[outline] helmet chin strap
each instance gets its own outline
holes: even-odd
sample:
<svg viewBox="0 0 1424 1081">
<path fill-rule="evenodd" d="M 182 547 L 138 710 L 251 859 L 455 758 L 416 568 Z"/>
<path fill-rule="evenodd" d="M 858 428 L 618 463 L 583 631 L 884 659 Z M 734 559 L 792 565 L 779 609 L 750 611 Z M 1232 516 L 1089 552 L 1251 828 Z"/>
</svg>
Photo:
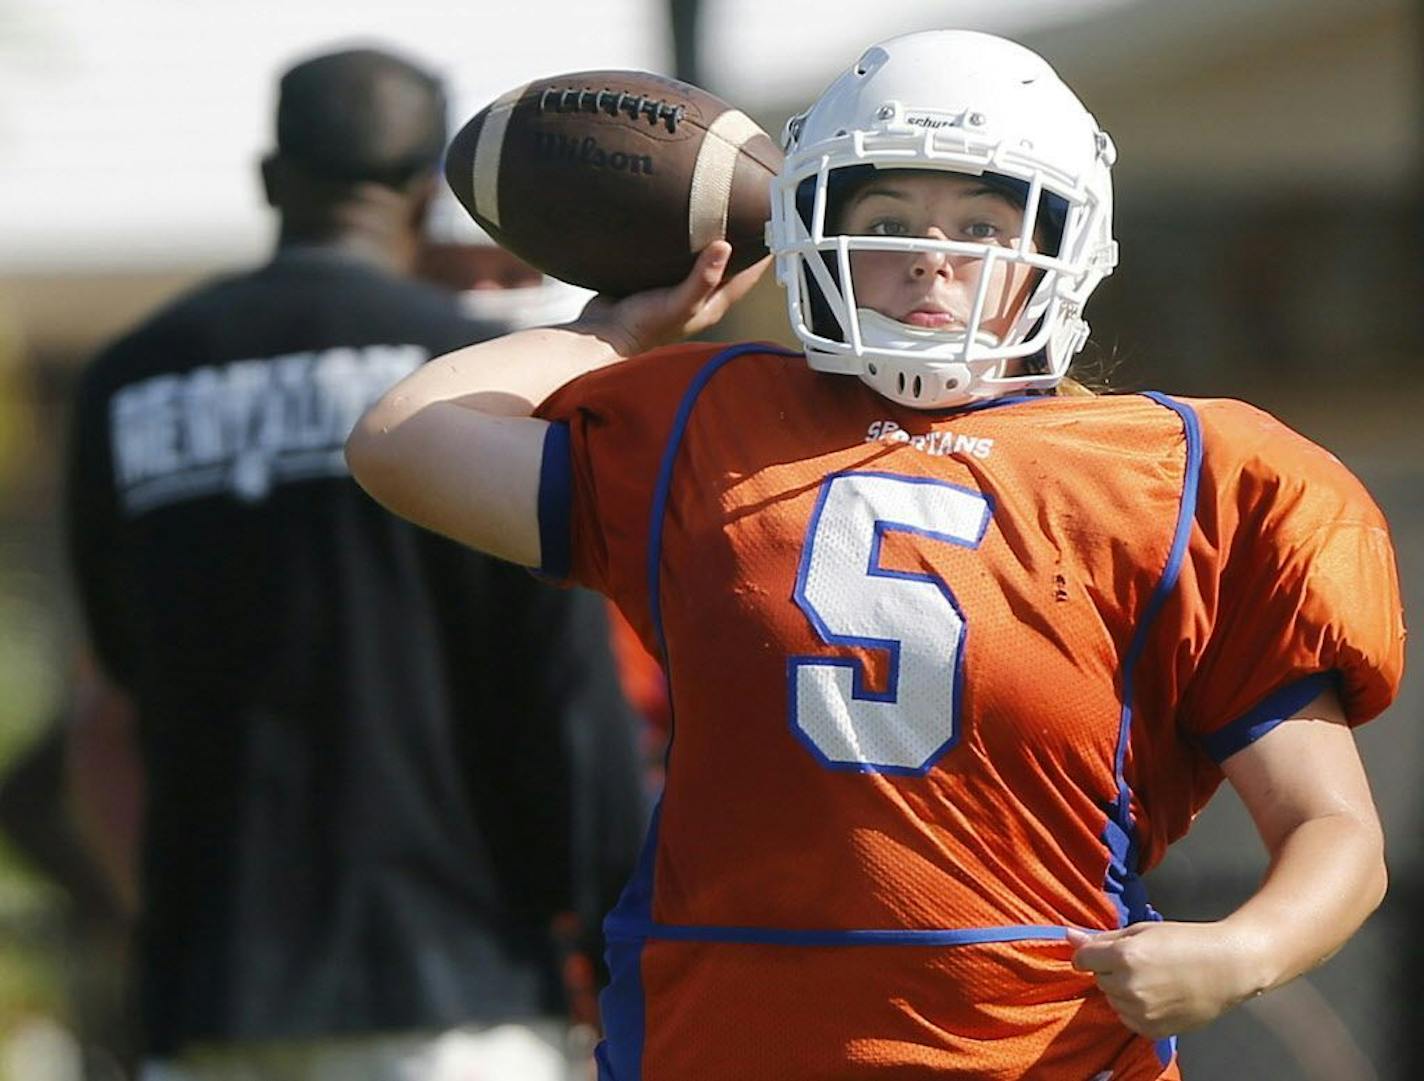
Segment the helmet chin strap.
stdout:
<svg viewBox="0 0 1424 1081">
<path fill-rule="evenodd" d="M 947 409 L 998 395 L 990 380 L 1000 379 L 1009 360 L 997 356 L 973 361 L 964 356 L 971 344 L 963 329 L 937 330 L 901 322 L 867 307 L 855 310 L 860 322 L 860 344 L 865 355 L 860 358 L 860 380 L 878 394 L 911 409 Z M 992 350 L 1001 345 L 999 337 L 982 330 L 974 334 L 973 345 Z"/>
<path fill-rule="evenodd" d="M 937 409 L 966 404 L 996 394 L 984 381 L 1001 378 L 1008 362 L 1006 358 L 966 359 L 970 341 L 964 330 L 939 330 L 904 324 L 869 308 L 857 309 L 862 348 L 868 355 L 860 359 L 859 378 L 878 393 L 902 405 L 923 409 Z M 991 349 L 1001 346 L 999 337 L 981 329 L 973 335 L 973 344 Z"/>
</svg>

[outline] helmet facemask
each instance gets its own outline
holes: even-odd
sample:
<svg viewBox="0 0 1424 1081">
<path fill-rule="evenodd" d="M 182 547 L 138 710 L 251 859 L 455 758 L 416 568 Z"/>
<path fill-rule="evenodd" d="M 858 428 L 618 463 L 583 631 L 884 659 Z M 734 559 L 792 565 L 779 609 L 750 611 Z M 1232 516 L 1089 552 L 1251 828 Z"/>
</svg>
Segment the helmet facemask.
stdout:
<svg viewBox="0 0 1424 1081">
<path fill-rule="evenodd" d="M 1111 195 L 1106 176 L 1112 146 L 1061 83 L 1046 89 L 1068 97 L 1087 123 L 1084 177 L 1038 153 L 1022 131 L 996 129 L 991 105 L 982 113 L 966 107 L 931 109 L 875 97 L 872 77 L 878 68 L 893 69 L 897 49 L 921 39 L 971 38 L 986 36 L 934 31 L 876 46 L 807 113 L 787 124 L 787 166 L 774 184 L 770 239 L 793 328 L 816 370 L 855 374 L 887 398 L 916 408 L 941 408 L 1056 386 L 1088 335 L 1081 313 L 1088 295 L 1116 261 L 1110 233 Z M 837 231 L 836 213 L 865 178 L 891 168 L 976 177 L 1023 207 L 1021 234 L 988 242 L 908 236 L 849 235 Z M 962 326 L 932 329 L 902 323 L 857 302 L 851 268 L 854 253 L 872 252 L 941 253 L 961 264 L 981 260 L 977 293 Z M 995 335 L 984 325 L 997 265 L 1030 267 L 1039 278 L 1006 331 Z M 1011 43 L 989 39 L 1029 57 L 1052 76 L 1042 61 Z M 1040 109 L 1045 123 L 1058 122 L 1051 109 Z"/>
</svg>

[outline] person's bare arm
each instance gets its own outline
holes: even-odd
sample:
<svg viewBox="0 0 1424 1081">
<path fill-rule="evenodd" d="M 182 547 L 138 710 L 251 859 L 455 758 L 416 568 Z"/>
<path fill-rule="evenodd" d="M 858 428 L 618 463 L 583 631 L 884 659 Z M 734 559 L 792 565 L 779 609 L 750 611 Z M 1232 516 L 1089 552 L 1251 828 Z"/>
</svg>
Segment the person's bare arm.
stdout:
<svg viewBox="0 0 1424 1081">
<path fill-rule="evenodd" d="M 532 567 L 541 563 L 537 511 L 538 485 L 546 423 L 530 416 L 545 398 L 578 376 L 711 327 L 755 282 L 765 268 L 764 262 L 723 282 L 730 246 L 721 241 L 708 245 L 685 281 L 672 288 L 650 290 L 613 303 L 595 300 L 577 322 L 561 327 L 532 329 L 467 347 L 435 359 L 396 385 L 361 418 L 346 445 L 347 461 L 356 480 L 386 508 L 419 524 L 488 553 Z"/>
<path fill-rule="evenodd" d="M 1201 1026 L 1246 998 L 1279 986 L 1321 964 L 1347 941 L 1382 900 L 1387 885 L 1382 832 L 1360 758 L 1337 695 L 1331 690 L 1223 763 L 1224 772 L 1246 806 L 1271 857 L 1266 877 L 1254 895 L 1228 917 L 1212 923 L 1143 923 L 1098 935 L 1069 931 L 1075 966 L 1092 973 L 1128 1028 L 1155 1039 Z"/>
<path fill-rule="evenodd" d="M 122 916 L 136 915 L 141 900 L 139 858 L 145 776 L 139 750 L 136 711 L 130 696 L 96 669 L 86 667 L 80 676 L 72 713 L 65 731 L 64 793 L 78 836 L 106 880 Z"/>
</svg>

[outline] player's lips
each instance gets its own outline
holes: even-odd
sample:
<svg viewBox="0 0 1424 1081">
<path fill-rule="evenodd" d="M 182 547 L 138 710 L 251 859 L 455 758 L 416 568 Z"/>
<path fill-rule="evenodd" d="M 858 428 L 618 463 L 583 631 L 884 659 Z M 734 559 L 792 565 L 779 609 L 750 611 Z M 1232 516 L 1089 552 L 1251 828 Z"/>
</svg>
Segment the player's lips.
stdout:
<svg viewBox="0 0 1424 1081">
<path fill-rule="evenodd" d="M 899 320 L 908 325 L 932 329 L 941 329 L 951 326 L 963 326 L 963 320 L 952 313 L 941 309 L 928 306 L 923 306 L 910 311 Z"/>
</svg>

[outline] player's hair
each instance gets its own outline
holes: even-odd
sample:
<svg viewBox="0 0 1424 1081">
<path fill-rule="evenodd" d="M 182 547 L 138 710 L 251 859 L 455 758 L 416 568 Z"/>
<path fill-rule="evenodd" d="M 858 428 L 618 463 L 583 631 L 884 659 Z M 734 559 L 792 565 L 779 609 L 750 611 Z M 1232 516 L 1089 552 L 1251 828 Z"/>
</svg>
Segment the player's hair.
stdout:
<svg viewBox="0 0 1424 1081">
<path fill-rule="evenodd" d="M 1089 340 L 1080 354 L 1076 356 L 1063 380 L 1052 392 L 1057 396 L 1070 397 L 1099 396 L 1131 392 L 1131 383 L 1118 379 L 1119 373 L 1127 362 L 1116 347 L 1104 347 L 1094 340 Z"/>
<path fill-rule="evenodd" d="M 440 79 L 412 63 L 385 51 L 363 48 L 322 54 L 292 66 L 281 78 L 276 121 L 276 141 L 279 155 L 321 179 L 347 183 L 372 182 L 399 189 L 437 167 L 446 139 L 446 103 Z"/>
</svg>

